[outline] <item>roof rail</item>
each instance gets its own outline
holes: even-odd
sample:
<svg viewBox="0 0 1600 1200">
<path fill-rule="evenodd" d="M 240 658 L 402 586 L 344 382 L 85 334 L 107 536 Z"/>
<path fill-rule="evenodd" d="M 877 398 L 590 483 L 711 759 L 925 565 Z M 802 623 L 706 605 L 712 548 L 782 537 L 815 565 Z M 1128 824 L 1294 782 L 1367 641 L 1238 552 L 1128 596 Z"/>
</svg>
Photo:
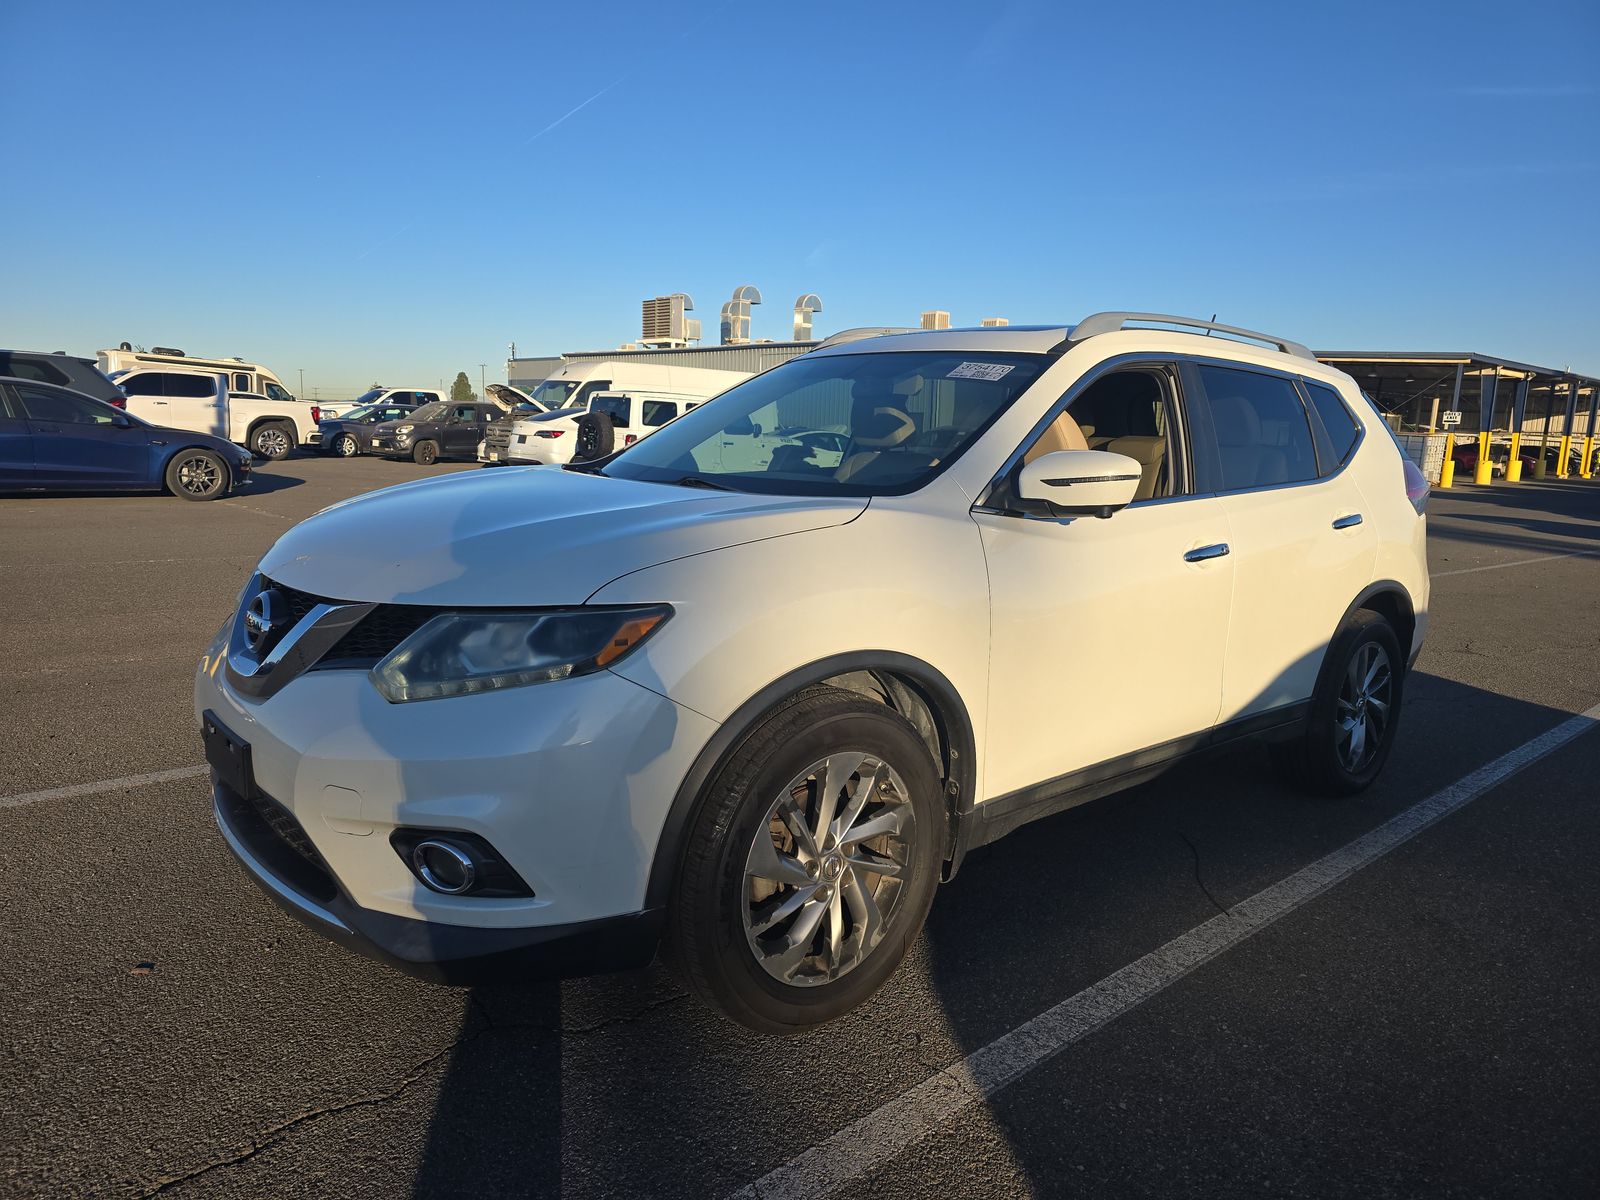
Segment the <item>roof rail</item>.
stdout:
<svg viewBox="0 0 1600 1200">
<path fill-rule="evenodd" d="M 855 327 L 840 331 L 816 343 L 813 348 L 819 348 L 847 343 L 874 337 L 905 333 L 918 332 L 914 327 Z"/>
<path fill-rule="evenodd" d="M 1304 345 L 1265 333 L 1193 318 L 1163 314 L 1139 312 L 1100 312 L 1087 317 L 1073 327 L 1067 341 L 1075 344 L 1093 336 L 1125 329 L 1130 323 L 1137 322 L 1147 324 L 1170 325 L 1203 330 L 1268 344 L 1286 354 L 1315 361 L 1315 355 Z"/>
</svg>

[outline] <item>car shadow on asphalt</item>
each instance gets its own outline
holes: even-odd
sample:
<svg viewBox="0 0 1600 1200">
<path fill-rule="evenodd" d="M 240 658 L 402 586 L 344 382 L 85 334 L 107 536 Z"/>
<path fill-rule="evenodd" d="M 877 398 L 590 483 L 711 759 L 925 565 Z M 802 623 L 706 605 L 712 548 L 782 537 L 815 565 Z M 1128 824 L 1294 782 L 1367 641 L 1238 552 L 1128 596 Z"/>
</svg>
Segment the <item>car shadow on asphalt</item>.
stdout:
<svg viewBox="0 0 1600 1200">
<path fill-rule="evenodd" d="M 1377 786 L 1340 802 L 1305 797 L 1279 783 L 1260 744 L 1244 743 L 1177 766 L 1157 780 L 1027 826 L 1028 832 L 976 851 L 938 897 L 924 933 L 901 969 L 865 1007 L 822 1029 L 793 1039 L 762 1038 L 697 1010 L 664 970 L 474 992 L 435 1104 L 412 1195 L 723 1195 L 756 1178 L 895 1094 L 1314 860 L 1568 717 L 1569 713 L 1414 672 L 1394 756 Z M 1159 1173 L 1124 1188 L 1128 1138 L 1144 1138 L 1158 1116 L 1167 1141 L 1138 1151 L 1180 1177 L 1190 1156 L 1234 1157 L 1245 1171 L 1248 1146 L 1227 1143 L 1197 1149 L 1184 1122 L 1211 1127 L 1200 1085 L 1178 1081 L 1159 1095 L 1130 1091 L 1136 1114 L 1115 1106 L 1121 1060 L 1112 1059 L 1109 1076 L 1082 1085 L 1111 1111 L 1078 1112 L 1074 1078 L 1052 1073 L 1051 1094 L 1018 1105 L 1019 1083 L 958 1122 L 1001 1137 L 1020 1177 L 1037 1193 L 1163 1190 Z M 1082 1118 L 1100 1138 L 1064 1167 L 1061 1130 Z M 895 1160 L 914 1195 L 922 1166 L 944 1152 L 936 1140 Z M 1228 1013 L 1282 979 L 1234 979 Z M 1128 1063 L 1130 1089 L 1148 1087 L 1162 1064 Z M 1211 1031 L 1224 1012 L 1200 1012 L 1191 1018 Z M 1118 1038 L 1136 1040 L 1139 1019 L 1118 1024 Z"/>
</svg>

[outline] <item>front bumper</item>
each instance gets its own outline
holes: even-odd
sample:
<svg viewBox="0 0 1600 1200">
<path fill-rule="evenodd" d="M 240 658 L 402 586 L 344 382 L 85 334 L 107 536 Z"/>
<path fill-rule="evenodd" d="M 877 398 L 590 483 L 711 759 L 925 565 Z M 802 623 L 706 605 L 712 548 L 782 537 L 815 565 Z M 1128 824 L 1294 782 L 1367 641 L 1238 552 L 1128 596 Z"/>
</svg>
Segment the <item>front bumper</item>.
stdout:
<svg viewBox="0 0 1600 1200">
<path fill-rule="evenodd" d="M 458 986 L 553 979 L 644 968 L 655 955 L 665 911 L 654 909 L 578 923 L 504 929 L 447 925 L 365 909 L 354 903 L 317 859 L 302 857 L 245 801 L 213 778 L 214 815 L 222 836 L 248 874 L 284 911 L 314 930 L 349 949 L 423 979 Z"/>
</svg>

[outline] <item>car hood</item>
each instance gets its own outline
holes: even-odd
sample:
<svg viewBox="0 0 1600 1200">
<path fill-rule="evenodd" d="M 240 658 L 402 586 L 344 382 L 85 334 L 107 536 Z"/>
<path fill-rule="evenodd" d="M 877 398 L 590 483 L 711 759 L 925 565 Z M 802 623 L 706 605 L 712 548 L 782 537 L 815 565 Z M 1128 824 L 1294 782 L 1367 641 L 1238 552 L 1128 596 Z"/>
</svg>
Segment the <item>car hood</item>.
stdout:
<svg viewBox="0 0 1600 1200">
<path fill-rule="evenodd" d="M 284 535 L 261 560 L 260 571 L 281 584 L 328 598 L 358 601 L 473 606 L 535 606 L 579 604 L 615 578 L 659 563 L 743 543 L 847 523 L 865 510 L 866 499 L 748 495 L 625 480 L 540 467 L 501 468 L 420 481 L 347 500 L 310 518 Z"/>
</svg>

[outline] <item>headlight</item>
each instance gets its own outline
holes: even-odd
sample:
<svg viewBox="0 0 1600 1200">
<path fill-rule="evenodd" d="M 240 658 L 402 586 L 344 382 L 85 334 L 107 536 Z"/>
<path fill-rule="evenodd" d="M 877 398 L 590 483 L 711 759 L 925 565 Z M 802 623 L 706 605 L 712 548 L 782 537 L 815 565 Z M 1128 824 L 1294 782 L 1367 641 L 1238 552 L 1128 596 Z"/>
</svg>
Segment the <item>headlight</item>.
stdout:
<svg viewBox="0 0 1600 1200">
<path fill-rule="evenodd" d="M 409 434 L 415 429 L 414 425 L 410 424 L 406 424 L 397 427 L 395 431 L 398 434 Z"/>
<path fill-rule="evenodd" d="M 671 615 L 671 609 L 665 605 L 633 608 L 585 608 L 539 612 L 455 612 L 432 618 L 372 669 L 371 680 L 383 696 L 393 703 L 446 697 L 528 685 L 590 673 L 613 664 L 641 643 Z"/>
</svg>

